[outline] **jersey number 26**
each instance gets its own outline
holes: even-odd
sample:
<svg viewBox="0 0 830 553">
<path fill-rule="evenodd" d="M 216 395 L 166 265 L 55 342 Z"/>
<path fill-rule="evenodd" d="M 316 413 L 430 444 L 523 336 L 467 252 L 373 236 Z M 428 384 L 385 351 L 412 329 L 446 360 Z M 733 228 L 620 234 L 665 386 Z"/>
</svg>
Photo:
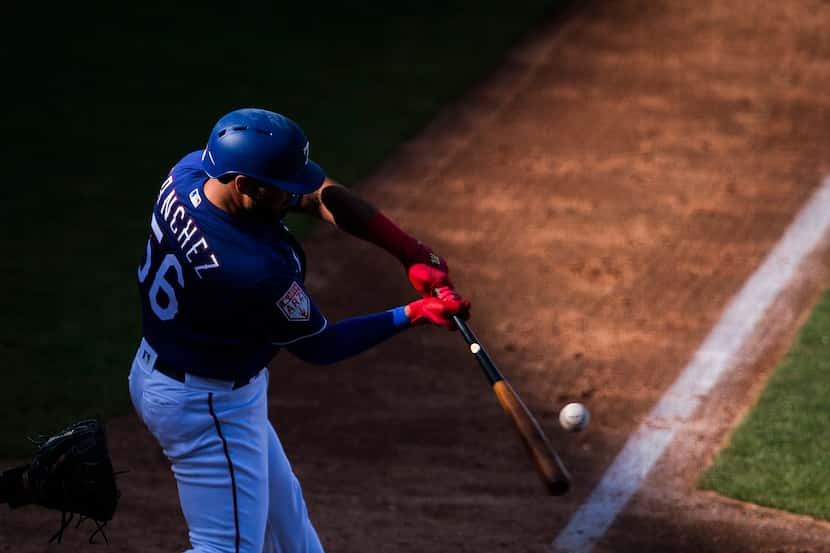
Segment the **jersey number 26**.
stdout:
<svg viewBox="0 0 830 553">
<path fill-rule="evenodd" d="M 180 288 L 184 286 L 183 269 L 174 253 L 166 253 L 155 271 L 148 293 L 149 304 L 153 312 L 159 319 L 164 321 L 173 319 L 178 311 L 178 303 L 172 281 L 168 281 L 168 276 L 174 277 Z M 138 279 L 140 284 L 144 284 L 152 268 L 153 254 L 153 237 L 160 244 L 160 230 L 157 234 L 154 227 L 154 233 L 147 242 L 146 251 L 146 262 L 138 268 Z"/>
</svg>

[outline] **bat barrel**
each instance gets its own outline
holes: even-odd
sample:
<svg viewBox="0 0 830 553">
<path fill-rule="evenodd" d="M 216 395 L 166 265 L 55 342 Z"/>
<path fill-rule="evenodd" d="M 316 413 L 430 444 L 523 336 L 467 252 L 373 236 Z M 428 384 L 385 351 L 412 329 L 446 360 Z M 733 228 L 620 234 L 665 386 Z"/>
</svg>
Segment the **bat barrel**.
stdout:
<svg viewBox="0 0 830 553">
<path fill-rule="evenodd" d="M 500 403 L 507 414 L 511 417 L 520 437 L 536 467 L 537 471 L 549 493 L 553 495 L 562 495 L 568 492 L 570 485 L 570 475 L 562 462 L 552 447 L 538 423 L 532 415 L 529 410 L 506 380 L 494 384 L 493 389 Z"/>
<path fill-rule="evenodd" d="M 567 493 L 570 487 L 570 475 L 561 460 L 552 447 L 538 423 L 524 403 L 505 379 L 475 335 L 464 320 L 454 315 L 453 320 L 470 349 L 482 368 L 492 387 L 502 407 L 512 420 L 520 438 L 527 450 L 549 494 L 557 496 Z"/>
</svg>

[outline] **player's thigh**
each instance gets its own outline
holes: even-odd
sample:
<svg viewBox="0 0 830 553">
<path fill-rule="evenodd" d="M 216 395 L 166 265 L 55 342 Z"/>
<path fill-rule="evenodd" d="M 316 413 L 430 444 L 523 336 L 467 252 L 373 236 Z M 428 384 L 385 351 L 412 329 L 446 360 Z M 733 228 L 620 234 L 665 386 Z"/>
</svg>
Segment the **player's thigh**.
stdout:
<svg viewBox="0 0 830 553">
<path fill-rule="evenodd" d="M 263 500 L 267 491 L 267 484 L 262 474 L 255 478 L 243 466 L 246 462 L 249 469 L 254 467 L 252 459 L 240 463 L 240 455 L 230 446 L 230 453 L 233 464 L 233 475 L 223 452 L 211 451 L 195 462 L 179 461 L 174 466 L 182 509 L 188 528 L 193 551 L 200 553 L 262 553 L 267 517 L 266 512 L 267 506 Z M 261 468 L 265 471 L 265 461 Z"/>
<path fill-rule="evenodd" d="M 182 509 L 188 525 L 193 552 L 205 552 L 262 553 L 268 509 L 268 427 L 265 391 L 261 389 L 253 398 L 250 394 L 220 393 L 208 397 L 199 405 L 192 405 L 189 410 L 201 410 L 209 425 L 198 427 L 205 429 L 185 441 L 166 448 L 177 482 Z"/>
<path fill-rule="evenodd" d="M 273 543 L 275 547 L 271 550 L 265 549 L 267 553 L 322 553 L 323 549 L 313 525 L 310 520 L 300 484 L 292 469 L 279 439 L 273 427 L 269 424 L 268 433 L 268 469 L 269 479 L 268 486 L 269 508 L 269 543 Z"/>
</svg>

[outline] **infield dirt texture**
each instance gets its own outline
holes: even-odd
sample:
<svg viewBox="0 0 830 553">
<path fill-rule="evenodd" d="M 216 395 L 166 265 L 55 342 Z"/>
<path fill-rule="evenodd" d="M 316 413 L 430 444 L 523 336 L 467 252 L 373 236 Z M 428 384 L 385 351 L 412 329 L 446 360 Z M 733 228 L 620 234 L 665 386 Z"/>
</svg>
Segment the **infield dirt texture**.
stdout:
<svg viewBox="0 0 830 553">
<path fill-rule="evenodd" d="M 774 246 L 798 210 L 830 171 L 830 5 L 818 1 L 586 1 L 535 31 L 495 73 L 446 110 L 420 135 L 400 149 L 358 188 L 396 220 L 449 259 L 457 288 L 473 301 L 472 326 L 558 446 L 574 474 L 574 491 L 564 499 L 546 497 L 508 422 L 459 336 L 434 329 L 415 329 L 347 363 L 323 368 L 306 366 L 283 354 L 275 359 L 271 379 L 271 417 L 304 488 L 311 513 L 326 548 L 333 552 L 545 552 L 630 436 L 689 360 L 728 302 Z M 696 478 L 755 395 L 829 277 L 826 240 L 756 332 L 756 346 L 667 453 L 595 551 L 751 552 L 830 551 L 830 526 L 824 523 L 740 504 L 694 489 Z M 124 474 L 122 507 L 110 528 L 113 552 L 181 551 L 186 547 L 185 529 L 166 460 L 133 415 L 110 423 L 113 455 Z M 318 227 L 306 243 L 310 264 L 308 286 L 331 320 L 400 304 L 414 297 L 396 260 L 331 229 Z M 0 551 L 29 552 L 53 550 L 40 542 L 53 530 L 57 514 L 33 511 L 0 518 Z M 558 431 L 557 411 L 567 401 L 584 401 L 592 411 L 592 426 L 581 435 Z M 70 532 L 62 551 L 80 551 L 86 533 Z"/>
</svg>

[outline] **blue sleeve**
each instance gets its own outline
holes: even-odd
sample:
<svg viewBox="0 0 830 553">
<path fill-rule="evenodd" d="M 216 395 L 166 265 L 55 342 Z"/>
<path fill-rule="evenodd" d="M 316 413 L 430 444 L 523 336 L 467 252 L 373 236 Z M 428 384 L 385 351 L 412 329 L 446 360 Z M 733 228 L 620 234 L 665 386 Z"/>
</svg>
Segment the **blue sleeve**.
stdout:
<svg viewBox="0 0 830 553">
<path fill-rule="evenodd" d="M 405 316 L 404 307 L 398 308 L 375 314 L 347 319 L 328 326 L 320 333 L 298 341 L 287 347 L 288 351 L 304 361 L 319 365 L 330 364 L 356 355 L 390 338 L 409 326 L 409 319 Z"/>
</svg>

